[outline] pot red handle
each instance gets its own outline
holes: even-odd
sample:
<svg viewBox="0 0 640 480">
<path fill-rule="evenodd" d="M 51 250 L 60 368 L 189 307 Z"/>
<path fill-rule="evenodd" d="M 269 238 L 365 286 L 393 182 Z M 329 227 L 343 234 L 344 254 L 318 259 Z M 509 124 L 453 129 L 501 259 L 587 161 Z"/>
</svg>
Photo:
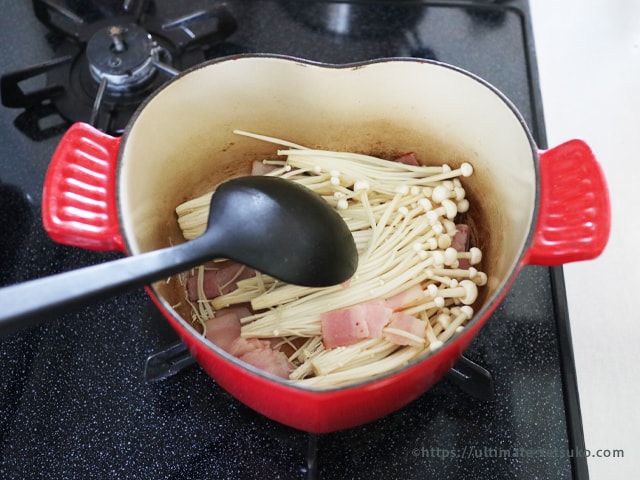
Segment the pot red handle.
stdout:
<svg viewBox="0 0 640 480">
<path fill-rule="evenodd" d="M 64 244 L 88 249 L 105 251 L 110 250 L 124 251 L 124 243 L 119 226 L 116 205 L 116 166 L 121 138 L 108 135 L 85 123 L 74 123 L 64 135 L 55 151 L 46 174 L 43 192 L 42 213 L 44 228 L 54 241 Z"/>
<path fill-rule="evenodd" d="M 526 264 L 553 266 L 576 261 L 592 259 L 598 256 L 604 249 L 609 238 L 611 218 L 609 197 L 606 182 L 602 171 L 590 148 L 581 140 L 572 140 L 546 151 L 540 152 L 541 193 L 539 215 L 533 242 L 524 260 Z"/>
</svg>

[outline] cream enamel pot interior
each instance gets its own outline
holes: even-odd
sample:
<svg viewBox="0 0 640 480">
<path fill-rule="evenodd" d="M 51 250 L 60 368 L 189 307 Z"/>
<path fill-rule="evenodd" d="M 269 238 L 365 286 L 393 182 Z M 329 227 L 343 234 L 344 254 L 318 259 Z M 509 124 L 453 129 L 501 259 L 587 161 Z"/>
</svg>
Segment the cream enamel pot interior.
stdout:
<svg viewBox="0 0 640 480">
<path fill-rule="evenodd" d="M 99 250 L 119 250 L 133 255 L 183 241 L 173 211 L 179 203 L 205 192 L 225 178 L 247 173 L 251 162 L 276 153 L 273 145 L 232 134 L 234 128 L 286 139 L 311 147 L 362 152 L 388 157 L 414 150 L 423 163 L 456 166 L 465 160 L 475 167 L 465 185 L 472 207 L 469 214 L 474 244 L 483 250 L 483 269 L 489 278 L 475 306 L 476 314 L 463 330 L 434 352 L 425 355 L 396 371 L 352 386 L 320 391 L 298 387 L 245 365 L 205 340 L 182 316 L 188 312 L 171 308 L 180 302 L 182 293 L 175 283 L 158 282 L 147 291 L 203 368 L 238 400 L 272 419 L 303 430 L 319 433 L 342 429 L 369 422 L 404 406 L 437 382 L 457 360 L 506 293 L 521 267 L 530 264 L 554 265 L 598 256 L 608 240 L 610 217 L 608 195 L 602 172 L 585 143 L 575 140 L 543 152 L 539 151 L 518 112 L 500 92 L 472 74 L 437 62 L 397 59 L 344 66 L 331 66 L 277 56 L 242 56 L 205 63 L 174 78 L 140 107 L 121 138 L 108 136 L 85 124 L 76 124 L 64 135 L 51 162 L 44 190 L 43 221 L 51 237 L 58 242 Z"/>
</svg>

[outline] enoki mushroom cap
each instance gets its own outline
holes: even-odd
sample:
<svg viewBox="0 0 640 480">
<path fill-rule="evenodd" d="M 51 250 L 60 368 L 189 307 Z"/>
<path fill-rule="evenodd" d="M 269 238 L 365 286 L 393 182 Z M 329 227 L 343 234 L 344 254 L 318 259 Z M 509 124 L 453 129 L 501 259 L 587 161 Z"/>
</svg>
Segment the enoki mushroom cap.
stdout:
<svg viewBox="0 0 640 480">
<path fill-rule="evenodd" d="M 460 300 L 464 305 L 470 305 L 474 303 L 477 298 L 478 293 L 477 286 L 473 281 L 469 280 L 462 280 L 459 284 L 458 288 L 463 287 L 465 294 Z"/>
</svg>

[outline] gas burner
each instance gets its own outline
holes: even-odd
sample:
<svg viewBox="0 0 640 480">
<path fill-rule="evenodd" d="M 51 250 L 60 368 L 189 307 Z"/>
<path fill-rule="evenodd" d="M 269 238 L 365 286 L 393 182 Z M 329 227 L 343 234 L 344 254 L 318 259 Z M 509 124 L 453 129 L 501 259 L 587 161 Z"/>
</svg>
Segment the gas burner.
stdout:
<svg viewBox="0 0 640 480">
<path fill-rule="evenodd" d="M 207 50 L 223 41 L 236 30 L 236 22 L 224 5 L 207 6 L 168 18 L 163 17 L 151 0 L 125 0 L 120 8 L 102 9 L 100 16 L 90 11 L 76 12 L 63 5 L 61 0 L 34 0 L 34 12 L 37 18 L 50 29 L 49 38 L 58 57 L 37 65 L 3 75 L 0 79 L 0 95 L 4 106 L 23 109 L 14 122 L 18 129 L 34 140 L 42 140 L 61 133 L 73 122 L 80 121 L 88 122 L 110 134 L 117 135 L 122 133 L 131 115 L 145 98 L 169 79 L 183 70 L 207 60 Z M 25 80 L 45 76 L 46 87 L 25 93 L 21 85 Z"/>
<path fill-rule="evenodd" d="M 159 48 L 147 32 L 135 24 L 113 25 L 100 29 L 92 36 L 87 45 L 86 52 L 91 75 L 98 84 L 105 82 L 108 90 L 125 93 L 138 91 L 150 82 L 156 74 L 156 69 L 152 58 L 155 49 Z"/>
</svg>

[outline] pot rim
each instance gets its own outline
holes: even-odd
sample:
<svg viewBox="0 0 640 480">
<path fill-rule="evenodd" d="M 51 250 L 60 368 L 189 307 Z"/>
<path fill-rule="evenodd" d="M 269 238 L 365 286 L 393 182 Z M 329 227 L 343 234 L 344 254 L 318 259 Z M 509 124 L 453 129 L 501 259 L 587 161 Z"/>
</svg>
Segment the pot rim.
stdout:
<svg viewBox="0 0 640 480">
<path fill-rule="evenodd" d="M 486 300 L 465 326 L 461 332 L 455 334 L 436 350 L 424 352 L 404 365 L 374 377 L 340 386 L 319 389 L 294 383 L 249 365 L 223 350 L 198 333 L 185 319 L 176 312 L 163 296 L 158 293 L 153 285 L 148 288 L 147 292 L 153 295 L 156 305 L 161 307 L 193 338 L 209 351 L 240 368 L 269 381 L 277 383 L 279 387 L 296 389 L 313 395 L 332 394 L 365 387 L 369 388 L 378 383 L 386 383 L 393 376 L 416 367 L 431 358 L 453 348 L 461 340 L 471 335 L 476 336 L 477 332 L 488 319 L 507 293 L 515 280 L 522 266 L 526 266 L 526 255 L 534 239 L 540 208 L 540 180 L 539 149 L 521 113 L 502 91 L 481 77 L 460 67 L 436 60 L 407 57 L 390 57 L 340 64 L 327 63 L 288 55 L 264 53 L 246 53 L 215 58 L 186 69 L 165 83 L 144 100 L 131 117 L 125 128 L 118 153 L 116 176 L 116 200 L 118 221 L 122 235 L 125 251 L 131 256 L 131 244 L 125 227 L 121 207 L 120 183 L 124 148 L 132 128 L 143 110 L 166 88 L 190 73 L 224 62 L 255 59 L 263 59 L 281 61 L 319 68 L 339 70 L 359 69 L 373 65 L 389 63 L 408 63 L 429 64 L 450 70 L 466 76 L 490 90 L 505 104 L 518 121 L 531 148 L 535 179 L 535 199 L 530 226 L 522 247 L 514 261 L 514 266 L 506 277 L 501 280 L 500 285 Z"/>
</svg>

